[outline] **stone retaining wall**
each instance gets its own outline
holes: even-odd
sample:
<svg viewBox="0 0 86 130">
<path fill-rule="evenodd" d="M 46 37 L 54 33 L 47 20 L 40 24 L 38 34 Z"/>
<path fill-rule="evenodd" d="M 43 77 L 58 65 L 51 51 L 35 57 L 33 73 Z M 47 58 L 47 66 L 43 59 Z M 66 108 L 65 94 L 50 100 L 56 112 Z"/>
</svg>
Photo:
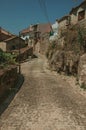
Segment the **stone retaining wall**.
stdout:
<svg viewBox="0 0 86 130">
<path fill-rule="evenodd" d="M 33 56 L 33 48 L 31 47 L 32 48 L 26 47 L 28 48 L 24 48 L 20 50 L 20 55 L 17 56 L 16 61 L 19 61 L 20 58 L 20 61 L 23 61 L 29 58 L 29 56 Z"/>
<path fill-rule="evenodd" d="M 86 86 L 86 53 L 84 54 L 80 57 L 80 59 L 78 69 L 79 83 L 81 85 L 84 83 Z"/>
<path fill-rule="evenodd" d="M 9 89 L 13 87 L 16 83 L 18 78 L 17 67 L 15 66 L 10 66 L 9 68 L 5 69 L 1 69 L 0 72 L 0 97 L 2 97 L 5 92 Z"/>
</svg>

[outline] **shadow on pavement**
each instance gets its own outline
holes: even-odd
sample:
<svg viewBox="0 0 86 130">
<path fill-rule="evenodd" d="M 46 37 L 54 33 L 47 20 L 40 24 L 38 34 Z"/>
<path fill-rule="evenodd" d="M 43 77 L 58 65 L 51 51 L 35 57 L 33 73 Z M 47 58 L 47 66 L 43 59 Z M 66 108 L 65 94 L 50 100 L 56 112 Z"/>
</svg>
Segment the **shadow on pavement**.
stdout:
<svg viewBox="0 0 86 130">
<path fill-rule="evenodd" d="M 14 98 L 16 94 L 20 89 L 24 81 L 24 79 L 23 75 L 19 75 L 17 84 L 15 85 L 17 86 L 15 86 L 8 91 L 4 96 L 2 100 L 2 103 L 0 103 L 0 117 L 2 114 L 6 109 Z M 3 101 L 3 99 L 4 99 L 4 100 Z"/>
<path fill-rule="evenodd" d="M 24 63 L 32 60 L 36 58 L 38 58 L 38 56 L 34 54 L 33 55 L 28 57 L 29 58 L 22 61 L 20 62 L 23 63 Z"/>
<path fill-rule="evenodd" d="M 32 58 L 37 58 L 39 57 L 35 54 L 33 54 Z"/>
</svg>

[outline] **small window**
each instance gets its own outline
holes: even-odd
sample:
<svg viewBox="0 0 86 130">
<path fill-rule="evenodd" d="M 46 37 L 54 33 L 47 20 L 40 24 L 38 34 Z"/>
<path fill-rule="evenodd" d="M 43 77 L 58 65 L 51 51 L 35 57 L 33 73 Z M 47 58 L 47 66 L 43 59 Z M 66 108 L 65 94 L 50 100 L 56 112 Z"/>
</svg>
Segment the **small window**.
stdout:
<svg viewBox="0 0 86 130">
<path fill-rule="evenodd" d="M 84 10 L 78 13 L 78 21 L 79 21 L 85 18 L 85 10 Z"/>
<path fill-rule="evenodd" d="M 12 49 L 13 50 L 17 49 L 16 48 L 13 44 Z"/>
</svg>

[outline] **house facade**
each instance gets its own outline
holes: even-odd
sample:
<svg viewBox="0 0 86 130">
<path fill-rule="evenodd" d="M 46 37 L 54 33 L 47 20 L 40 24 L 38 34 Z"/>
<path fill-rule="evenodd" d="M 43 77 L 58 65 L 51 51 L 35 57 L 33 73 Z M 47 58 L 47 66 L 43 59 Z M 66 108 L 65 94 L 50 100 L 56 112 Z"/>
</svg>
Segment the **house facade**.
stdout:
<svg viewBox="0 0 86 130">
<path fill-rule="evenodd" d="M 71 16 L 67 15 L 61 18 L 62 19 L 57 20 L 59 26 L 58 27 L 59 31 L 61 29 L 65 30 L 63 29 L 67 29 L 67 28 L 70 24 L 70 17 Z"/>
<path fill-rule="evenodd" d="M 39 24 L 34 24 L 36 25 L 31 25 L 27 28 L 21 31 L 20 34 L 23 39 L 25 39 L 25 42 L 29 45 L 27 46 L 34 47 L 35 42 L 39 37 L 39 32 L 37 31 L 38 25 Z"/>
<path fill-rule="evenodd" d="M 42 23 L 44 24 L 39 24 L 38 27 L 39 37 L 38 41 L 36 45 L 37 47 L 38 45 L 37 44 L 39 44 L 39 52 L 42 54 L 45 54 L 49 45 L 49 41 L 50 33 L 52 30 L 50 23 Z"/>
<path fill-rule="evenodd" d="M 17 36 L 13 36 L 13 37 L 7 39 L 0 42 L 0 47 L 3 51 L 8 52 L 12 51 L 13 50 L 18 50 L 19 48 L 23 48 L 27 45 L 25 45 L 25 41 Z"/>
<path fill-rule="evenodd" d="M 25 30 L 25 29 L 21 31 L 21 36 L 24 36 L 22 37 L 27 36 L 27 33 L 29 37 L 28 42 L 28 46 L 32 46 L 34 51 L 39 52 L 41 51 L 41 44 L 43 44 L 43 42 L 46 38 L 46 35 L 49 34 L 49 33 L 51 29 L 50 24 L 48 23 L 44 23 L 42 24 L 38 24 L 32 25 L 28 28 Z"/>
<path fill-rule="evenodd" d="M 69 13 L 68 15 L 64 16 L 60 19 L 58 20 L 57 18 L 58 26 L 58 33 L 59 33 L 64 30 L 71 26 L 72 25 L 76 25 L 77 24 L 86 26 L 86 1 L 83 1 L 81 4 L 74 8 L 72 8 L 72 9 Z"/>
<path fill-rule="evenodd" d="M 0 27 L 0 41 L 2 41 L 12 37 L 13 35 L 14 37 L 14 35 L 4 29 Z"/>
<path fill-rule="evenodd" d="M 58 20 L 57 18 L 58 26 L 58 39 L 60 37 L 62 32 L 69 27 L 70 23 L 70 17 L 71 16 L 67 15 L 65 16 L 64 16 L 60 19 Z"/>
<path fill-rule="evenodd" d="M 79 24 L 82 25 L 82 24 L 86 25 L 86 1 L 83 2 L 79 5 L 71 10 L 70 13 L 71 25 Z"/>
</svg>

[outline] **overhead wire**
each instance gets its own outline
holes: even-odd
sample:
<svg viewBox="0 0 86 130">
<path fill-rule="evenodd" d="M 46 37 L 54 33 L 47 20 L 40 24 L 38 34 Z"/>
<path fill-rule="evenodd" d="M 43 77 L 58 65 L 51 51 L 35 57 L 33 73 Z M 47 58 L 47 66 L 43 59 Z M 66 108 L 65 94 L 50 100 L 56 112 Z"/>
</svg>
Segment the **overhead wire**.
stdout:
<svg viewBox="0 0 86 130">
<path fill-rule="evenodd" d="M 52 31 L 53 31 L 49 18 L 46 5 L 45 0 L 38 0 L 38 1 L 43 12 L 49 24 Z"/>
<path fill-rule="evenodd" d="M 46 17 L 48 21 L 48 23 L 49 21 L 50 23 L 49 18 L 46 5 L 44 0 L 40 0 L 41 2 L 42 4 L 43 2 L 44 12 Z"/>
</svg>

